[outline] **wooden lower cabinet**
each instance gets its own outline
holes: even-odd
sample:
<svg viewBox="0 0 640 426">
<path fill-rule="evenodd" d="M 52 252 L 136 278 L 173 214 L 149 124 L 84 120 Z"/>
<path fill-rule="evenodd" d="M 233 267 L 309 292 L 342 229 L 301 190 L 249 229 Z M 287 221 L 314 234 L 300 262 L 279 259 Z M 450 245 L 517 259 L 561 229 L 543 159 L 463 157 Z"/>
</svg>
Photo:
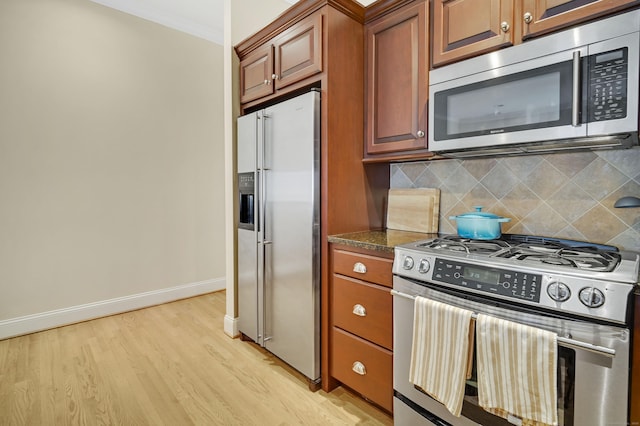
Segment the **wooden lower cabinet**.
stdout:
<svg viewBox="0 0 640 426">
<path fill-rule="evenodd" d="M 333 280 L 334 289 L 333 294 L 333 304 L 332 309 L 334 317 L 334 326 L 339 327 L 385 348 L 391 350 L 393 346 L 392 321 L 392 299 L 387 288 L 337 275 L 334 275 Z"/>
<path fill-rule="evenodd" d="M 387 410 L 392 412 L 393 398 L 392 388 L 393 372 L 393 357 L 392 352 L 373 344 L 366 340 L 338 328 L 334 327 L 332 336 L 333 344 L 331 372 L 332 376 L 359 393 L 364 397 L 379 405 Z"/>
<path fill-rule="evenodd" d="M 389 253 L 380 254 L 364 250 L 331 245 L 331 260 L 330 305 L 328 311 L 329 329 L 329 373 L 332 379 L 361 394 L 364 398 L 390 412 L 393 407 L 393 365 L 393 303 L 391 294 L 393 254 Z"/>
<path fill-rule="evenodd" d="M 376 256 L 335 248 L 333 251 L 333 273 L 348 276 L 354 278 L 379 284 L 385 286 L 392 286 L 392 270 L 393 258 L 383 258 Z"/>
</svg>

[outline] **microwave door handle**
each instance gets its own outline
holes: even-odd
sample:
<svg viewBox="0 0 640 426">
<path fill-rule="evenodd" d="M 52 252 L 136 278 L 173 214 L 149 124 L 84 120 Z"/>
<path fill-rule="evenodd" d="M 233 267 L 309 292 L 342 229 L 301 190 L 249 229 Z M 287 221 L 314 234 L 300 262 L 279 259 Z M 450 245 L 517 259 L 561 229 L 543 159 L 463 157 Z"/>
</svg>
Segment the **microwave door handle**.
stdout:
<svg viewBox="0 0 640 426">
<path fill-rule="evenodd" d="M 580 51 L 573 51 L 573 77 L 572 100 L 572 126 L 577 128 L 580 124 L 579 120 L 580 118 L 580 91 L 581 87 L 580 76 L 580 68 L 581 62 Z"/>
</svg>

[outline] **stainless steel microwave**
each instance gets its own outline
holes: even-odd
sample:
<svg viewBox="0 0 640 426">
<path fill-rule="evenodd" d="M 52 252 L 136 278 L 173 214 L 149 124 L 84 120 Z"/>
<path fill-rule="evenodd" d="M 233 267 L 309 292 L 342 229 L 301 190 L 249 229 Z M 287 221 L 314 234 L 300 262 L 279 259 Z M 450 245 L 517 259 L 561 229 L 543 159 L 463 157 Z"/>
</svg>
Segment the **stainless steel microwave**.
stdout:
<svg viewBox="0 0 640 426">
<path fill-rule="evenodd" d="M 495 52 L 430 71 L 429 149 L 444 156 L 467 157 L 506 154 L 515 155 L 577 149 L 626 148 L 638 144 L 640 9 L 567 30 Z"/>
</svg>

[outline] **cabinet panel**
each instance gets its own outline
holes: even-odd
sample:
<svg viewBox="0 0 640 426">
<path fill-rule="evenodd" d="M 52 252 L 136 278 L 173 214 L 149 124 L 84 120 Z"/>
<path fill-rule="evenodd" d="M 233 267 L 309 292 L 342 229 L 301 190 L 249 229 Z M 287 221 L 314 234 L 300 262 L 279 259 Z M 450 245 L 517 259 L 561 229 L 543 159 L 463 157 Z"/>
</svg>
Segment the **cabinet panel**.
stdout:
<svg viewBox="0 0 640 426">
<path fill-rule="evenodd" d="M 402 151 L 425 149 L 427 145 L 426 132 L 426 114 L 428 91 L 428 2 L 419 2 L 371 23 L 366 29 L 367 75 L 367 89 L 366 94 L 367 116 L 365 132 L 367 154 L 395 153 Z"/>
<path fill-rule="evenodd" d="M 331 371 L 331 375 L 372 401 L 389 411 L 392 411 L 393 382 L 393 356 L 391 352 L 335 327 L 332 333 L 333 343 Z"/>
<path fill-rule="evenodd" d="M 322 14 L 316 14 L 302 21 L 285 32 L 274 41 L 276 47 L 275 80 L 276 89 L 282 88 L 322 71 Z"/>
<path fill-rule="evenodd" d="M 391 288 L 392 286 L 392 269 L 393 259 L 388 259 L 335 249 L 333 257 L 333 272 L 355 278 L 364 280 L 382 285 Z"/>
<path fill-rule="evenodd" d="M 338 275 L 333 275 L 333 302 L 334 325 L 391 350 L 393 349 L 392 326 L 393 301 L 389 289 Z"/>
<path fill-rule="evenodd" d="M 289 87 L 323 71 L 323 14 L 318 12 L 295 24 L 251 53 L 240 59 L 240 102 L 244 104 L 275 94 L 281 94 L 296 87 Z"/>
<path fill-rule="evenodd" d="M 521 0 L 523 5 L 523 15 L 522 19 L 526 22 L 523 28 L 523 38 L 526 38 L 542 34 L 614 12 L 631 6 L 635 4 L 640 4 L 639 0 Z"/>
<path fill-rule="evenodd" d="M 273 93 L 275 88 L 272 83 L 273 65 L 273 57 L 274 49 L 272 45 L 265 45 L 248 56 L 240 62 L 240 102 L 245 103 Z"/>
<path fill-rule="evenodd" d="M 434 0 L 433 66 L 441 65 L 465 58 L 477 55 L 500 47 L 512 45 L 514 41 L 513 21 L 514 17 L 513 0 Z"/>
</svg>

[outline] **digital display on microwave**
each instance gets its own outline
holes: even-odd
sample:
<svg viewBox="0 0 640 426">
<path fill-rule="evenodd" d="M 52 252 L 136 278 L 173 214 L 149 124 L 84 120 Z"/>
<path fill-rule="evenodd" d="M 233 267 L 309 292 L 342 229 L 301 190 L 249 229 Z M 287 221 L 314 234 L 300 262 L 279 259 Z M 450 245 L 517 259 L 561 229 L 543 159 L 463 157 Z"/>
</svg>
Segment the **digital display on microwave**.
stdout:
<svg viewBox="0 0 640 426">
<path fill-rule="evenodd" d="M 624 56 L 624 52 L 621 50 L 617 50 L 615 51 L 602 54 L 596 55 L 596 63 L 599 64 L 605 62 L 614 61 L 612 60 L 622 59 Z"/>
</svg>

